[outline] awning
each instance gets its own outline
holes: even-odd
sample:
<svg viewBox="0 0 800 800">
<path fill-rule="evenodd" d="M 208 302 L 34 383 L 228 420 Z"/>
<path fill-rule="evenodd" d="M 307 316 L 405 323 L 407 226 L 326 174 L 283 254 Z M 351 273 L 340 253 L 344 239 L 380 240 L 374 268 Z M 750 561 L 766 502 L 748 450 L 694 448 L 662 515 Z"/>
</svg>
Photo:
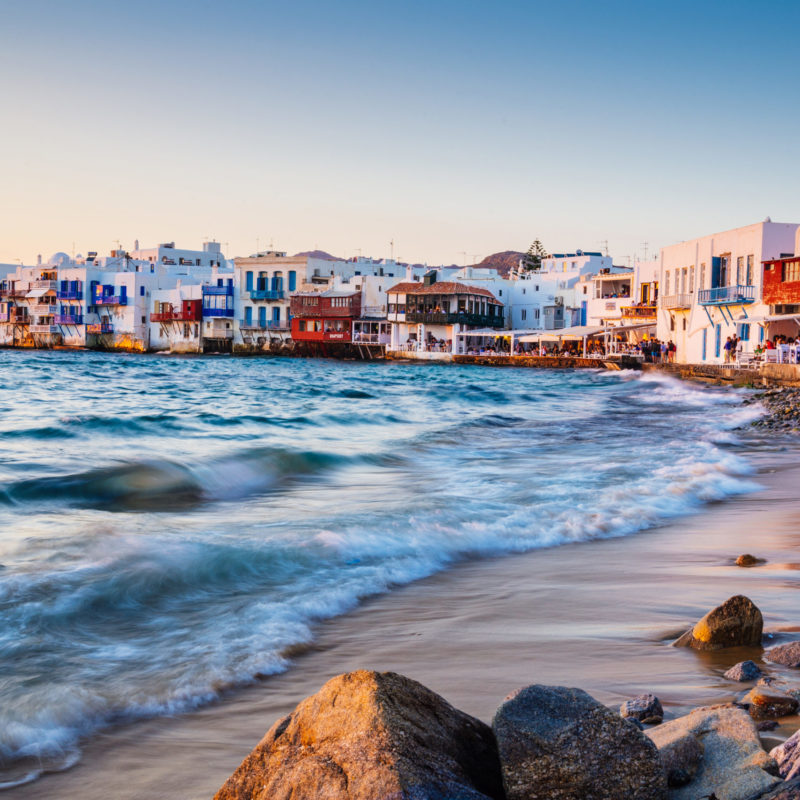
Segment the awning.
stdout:
<svg viewBox="0 0 800 800">
<path fill-rule="evenodd" d="M 605 328 L 590 326 L 573 326 L 567 328 L 543 331 L 533 334 L 519 337 L 519 342 L 532 342 L 544 340 L 549 341 L 556 341 L 564 339 L 580 339 L 605 333 Z"/>
<path fill-rule="evenodd" d="M 743 324 L 756 323 L 760 324 L 788 320 L 793 320 L 800 324 L 800 313 L 795 314 L 780 314 L 761 316 L 745 316 L 743 315 L 736 318 L 735 322 L 738 324 Z"/>
<path fill-rule="evenodd" d="M 653 322 L 647 323 L 635 323 L 628 325 L 621 325 L 607 328 L 605 332 L 612 333 L 633 330 L 649 328 L 655 329 L 657 327 L 657 323 Z"/>
<path fill-rule="evenodd" d="M 509 330 L 484 328 L 486 329 L 480 329 L 460 332 L 456 335 L 462 337 L 468 336 L 487 337 L 508 337 L 510 336 L 517 337 L 522 335 L 534 333 L 537 329 L 521 329 Z"/>
<path fill-rule="evenodd" d="M 29 292 L 26 296 L 28 298 L 40 298 L 45 295 L 52 290 L 43 288 L 36 288 Z"/>
</svg>

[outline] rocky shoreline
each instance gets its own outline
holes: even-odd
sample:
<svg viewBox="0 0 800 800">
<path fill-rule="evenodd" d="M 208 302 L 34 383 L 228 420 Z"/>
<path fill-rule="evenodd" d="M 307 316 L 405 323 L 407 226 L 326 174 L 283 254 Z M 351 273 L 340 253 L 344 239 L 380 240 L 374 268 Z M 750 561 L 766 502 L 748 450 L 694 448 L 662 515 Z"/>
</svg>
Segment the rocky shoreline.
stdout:
<svg viewBox="0 0 800 800">
<path fill-rule="evenodd" d="M 752 659 L 735 664 L 723 677 L 731 682 L 731 702 L 697 708 L 678 718 L 665 720 L 661 703 L 652 693 L 631 698 L 617 711 L 608 708 L 580 689 L 535 684 L 516 690 L 501 701 L 490 726 L 458 710 L 423 685 L 395 673 L 360 670 L 335 677 L 272 728 L 214 796 L 219 800 L 506 800 L 800 800 L 800 731 L 768 750 L 761 739 L 782 718 L 796 713 L 800 699 L 800 674 L 796 686 L 778 675 L 765 675 Z M 704 652 L 731 649 L 792 670 L 800 667 L 800 640 L 775 644 L 771 634 L 764 638 L 762 613 L 749 599 L 738 594 L 710 611 L 671 645 Z M 742 562 L 756 567 L 760 560 Z"/>
<path fill-rule="evenodd" d="M 759 403 L 766 408 L 767 413 L 762 417 L 751 424 L 755 428 L 784 433 L 800 433 L 800 388 L 788 387 L 779 387 L 756 393 L 743 401 L 747 406 Z"/>
</svg>

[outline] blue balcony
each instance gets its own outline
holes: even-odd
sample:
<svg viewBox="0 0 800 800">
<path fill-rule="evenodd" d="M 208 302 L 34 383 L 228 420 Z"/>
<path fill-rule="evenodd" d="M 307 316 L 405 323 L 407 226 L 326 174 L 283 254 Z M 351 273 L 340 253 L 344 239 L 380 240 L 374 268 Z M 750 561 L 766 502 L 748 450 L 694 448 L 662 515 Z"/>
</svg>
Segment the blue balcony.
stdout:
<svg viewBox="0 0 800 800">
<path fill-rule="evenodd" d="M 57 298 L 61 300 L 83 300 L 83 293 L 82 289 L 72 289 L 70 290 L 58 290 L 56 294 Z"/>
<path fill-rule="evenodd" d="M 80 313 L 63 313 L 54 315 L 54 323 L 64 325 L 83 325 L 83 315 Z"/>
<path fill-rule="evenodd" d="M 128 299 L 126 295 L 96 295 L 93 299 L 93 304 L 99 306 L 108 306 L 115 305 L 126 306 L 128 303 Z"/>
<path fill-rule="evenodd" d="M 751 285 L 735 285 L 733 286 L 724 286 L 700 291 L 698 295 L 698 302 L 702 305 L 716 305 L 747 304 L 755 302 L 755 287 Z"/>
<path fill-rule="evenodd" d="M 92 334 L 108 334 L 113 333 L 113 325 L 109 323 L 95 323 L 87 325 L 87 333 Z"/>
<path fill-rule="evenodd" d="M 267 300 L 281 300 L 285 299 L 285 292 L 282 290 L 255 289 L 250 291 L 250 297 L 252 301 Z"/>
<path fill-rule="evenodd" d="M 205 307 L 204 305 L 203 312 L 203 318 L 233 318 L 234 314 L 234 308 L 223 308 Z"/>
<path fill-rule="evenodd" d="M 227 285 L 223 286 L 202 286 L 202 294 L 205 296 L 233 296 L 233 285 Z"/>
</svg>

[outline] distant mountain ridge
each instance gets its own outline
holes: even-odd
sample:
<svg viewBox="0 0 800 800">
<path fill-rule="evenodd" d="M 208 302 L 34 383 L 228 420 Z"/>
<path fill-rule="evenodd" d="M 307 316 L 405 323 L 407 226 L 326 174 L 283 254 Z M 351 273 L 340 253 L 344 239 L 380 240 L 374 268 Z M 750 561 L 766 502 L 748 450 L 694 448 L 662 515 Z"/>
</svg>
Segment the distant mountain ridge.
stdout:
<svg viewBox="0 0 800 800">
<path fill-rule="evenodd" d="M 507 276 L 511 270 L 517 267 L 520 259 L 524 257 L 525 253 L 516 251 L 501 251 L 488 256 L 475 266 L 479 268 L 490 268 L 497 269 L 502 276 Z"/>
<path fill-rule="evenodd" d="M 337 257 L 326 252 L 326 251 L 315 249 L 316 250 L 304 251 L 295 254 L 293 257 L 309 257 L 322 259 L 332 261 L 345 261 L 346 259 Z"/>
</svg>

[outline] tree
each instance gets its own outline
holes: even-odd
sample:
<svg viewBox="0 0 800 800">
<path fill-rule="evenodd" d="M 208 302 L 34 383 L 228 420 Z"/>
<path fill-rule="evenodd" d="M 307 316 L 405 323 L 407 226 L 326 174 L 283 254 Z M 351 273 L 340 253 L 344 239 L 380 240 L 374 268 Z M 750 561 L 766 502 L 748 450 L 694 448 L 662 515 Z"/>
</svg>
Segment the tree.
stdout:
<svg viewBox="0 0 800 800">
<path fill-rule="evenodd" d="M 541 269 L 543 259 L 549 256 L 539 239 L 537 238 L 531 245 L 522 260 L 522 265 L 524 270 L 528 271 Z"/>
</svg>

